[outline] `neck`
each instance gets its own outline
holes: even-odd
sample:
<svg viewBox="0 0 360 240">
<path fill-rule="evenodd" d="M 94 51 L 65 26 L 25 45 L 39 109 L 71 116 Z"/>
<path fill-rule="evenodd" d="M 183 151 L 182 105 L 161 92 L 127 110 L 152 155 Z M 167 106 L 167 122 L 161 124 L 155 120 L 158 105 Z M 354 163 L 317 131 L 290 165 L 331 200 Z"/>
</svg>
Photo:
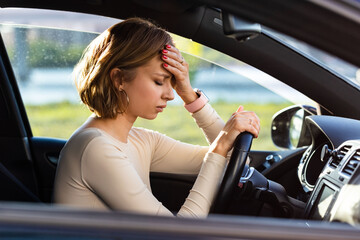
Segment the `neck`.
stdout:
<svg viewBox="0 0 360 240">
<path fill-rule="evenodd" d="M 89 119 L 89 120 L 82 126 L 86 128 L 93 127 L 98 128 L 106 132 L 112 136 L 113 137 L 122 142 L 127 143 L 128 136 L 131 129 L 136 119 L 137 118 L 133 119 L 126 115 L 118 114 L 115 119 L 101 118 L 97 117 L 93 114 Z"/>
</svg>

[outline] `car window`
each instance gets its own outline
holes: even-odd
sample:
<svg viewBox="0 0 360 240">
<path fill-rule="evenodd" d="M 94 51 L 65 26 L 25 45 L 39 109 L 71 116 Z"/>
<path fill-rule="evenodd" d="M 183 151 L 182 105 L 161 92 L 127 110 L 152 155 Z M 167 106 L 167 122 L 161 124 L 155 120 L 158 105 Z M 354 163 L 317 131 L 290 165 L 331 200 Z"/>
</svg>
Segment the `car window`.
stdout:
<svg viewBox="0 0 360 240">
<path fill-rule="evenodd" d="M 360 68 L 345 61 L 328 53 L 318 49 L 306 43 L 268 28 L 263 29 L 271 36 L 277 38 L 277 40 L 282 42 L 283 44 L 287 44 L 309 58 L 323 66 L 328 70 L 341 77 L 343 80 L 356 85 L 359 89 L 360 85 Z"/>
<path fill-rule="evenodd" d="M 119 20 L 84 14 L 78 14 L 53 11 L 17 9 L 19 11 L 31 11 L 28 15 L 22 12 L 21 16 L 26 16 L 26 21 L 18 17 L 16 10 L 6 11 L 1 8 L 0 29 L 20 90 L 34 136 L 54 137 L 68 139 L 73 131 L 83 123 L 90 114 L 86 107 L 80 103 L 71 75 L 74 66 L 81 56 L 83 49 L 102 31 Z M 276 149 L 271 139 L 270 132 L 271 120 L 274 113 L 288 106 L 299 103 L 314 104 L 310 99 L 270 76 L 246 64 L 226 55 L 185 38 L 173 35 L 176 45 L 182 52 L 190 67 L 190 75 L 192 86 L 203 90 L 210 100 L 211 104 L 225 121 L 241 104 L 247 110 L 256 112 L 261 120 L 261 132 L 259 138 L 253 141 L 253 149 L 264 150 L 272 150 Z M 203 135 L 183 106 L 180 98 L 176 97 L 166 110 L 153 121 L 139 119 L 135 125 L 156 130 L 176 139 L 185 142 L 202 145 L 207 144 Z M 57 25 L 50 27 L 53 17 L 61 18 L 63 26 Z M 69 24 L 76 21 L 76 26 Z M 53 22 L 59 25 L 59 20 Z"/>
</svg>

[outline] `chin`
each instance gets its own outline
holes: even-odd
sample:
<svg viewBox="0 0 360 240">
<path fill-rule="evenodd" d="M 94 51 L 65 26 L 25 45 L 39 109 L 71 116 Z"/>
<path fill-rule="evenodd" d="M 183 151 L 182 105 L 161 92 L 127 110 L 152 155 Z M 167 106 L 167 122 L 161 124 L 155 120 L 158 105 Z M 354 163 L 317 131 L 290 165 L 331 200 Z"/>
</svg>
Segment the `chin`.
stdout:
<svg viewBox="0 0 360 240">
<path fill-rule="evenodd" d="M 150 120 L 154 120 L 157 116 L 159 114 L 153 114 L 153 115 L 139 116 L 140 117 L 144 119 Z"/>
</svg>

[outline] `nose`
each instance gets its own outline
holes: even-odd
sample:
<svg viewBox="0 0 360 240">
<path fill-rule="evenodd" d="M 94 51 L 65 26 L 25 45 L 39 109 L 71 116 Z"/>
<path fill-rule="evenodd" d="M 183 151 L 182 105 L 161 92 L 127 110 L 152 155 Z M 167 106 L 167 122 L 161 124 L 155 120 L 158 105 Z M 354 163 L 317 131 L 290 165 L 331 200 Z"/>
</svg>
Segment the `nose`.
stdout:
<svg viewBox="0 0 360 240">
<path fill-rule="evenodd" d="M 167 100 L 168 101 L 170 101 L 174 99 L 174 94 L 173 89 L 171 85 L 172 84 L 166 84 L 166 86 L 163 93 L 163 98 Z"/>
</svg>

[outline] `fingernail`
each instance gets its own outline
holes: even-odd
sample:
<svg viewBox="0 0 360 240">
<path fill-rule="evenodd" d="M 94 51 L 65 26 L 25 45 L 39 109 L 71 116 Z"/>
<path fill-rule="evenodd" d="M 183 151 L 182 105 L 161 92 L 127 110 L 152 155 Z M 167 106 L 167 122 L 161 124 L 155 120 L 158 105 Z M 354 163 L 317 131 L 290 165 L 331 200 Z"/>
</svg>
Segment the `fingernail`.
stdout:
<svg viewBox="0 0 360 240">
<path fill-rule="evenodd" d="M 166 48 L 170 49 L 171 47 L 172 46 L 168 44 L 167 43 Z"/>
<path fill-rule="evenodd" d="M 168 53 L 168 50 L 163 49 L 162 52 L 164 53 Z"/>
<path fill-rule="evenodd" d="M 163 65 L 164 67 L 168 67 L 168 64 L 164 63 Z"/>
<path fill-rule="evenodd" d="M 164 59 L 168 59 L 168 57 L 164 55 L 162 56 Z"/>
</svg>

